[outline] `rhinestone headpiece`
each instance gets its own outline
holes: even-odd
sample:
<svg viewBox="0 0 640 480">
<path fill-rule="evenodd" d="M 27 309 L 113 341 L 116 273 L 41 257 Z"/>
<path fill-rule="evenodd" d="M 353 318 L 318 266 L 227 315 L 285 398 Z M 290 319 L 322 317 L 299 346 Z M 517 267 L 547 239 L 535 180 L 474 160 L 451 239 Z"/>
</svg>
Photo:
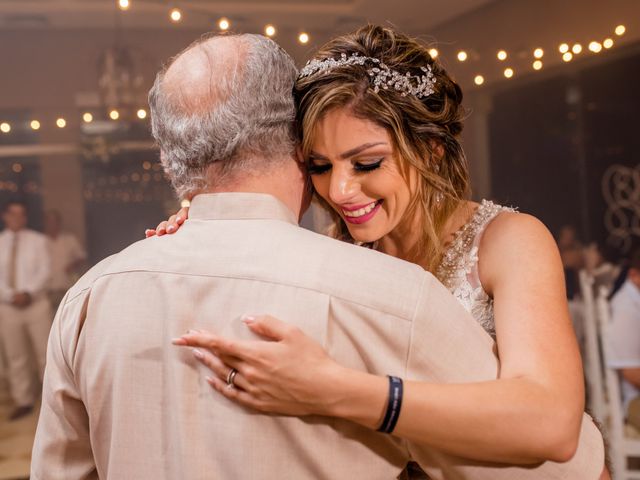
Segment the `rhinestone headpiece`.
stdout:
<svg viewBox="0 0 640 480">
<path fill-rule="evenodd" d="M 319 73 L 327 73 L 336 68 L 349 65 L 365 65 L 365 63 L 374 64 L 367 71 L 374 90 L 377 94 L 381 88 L 386 90 L 392 88 L 400 92 L 402 96 L 413 95 L 420 99 L 428 96 L 434 93 L 435 78 L 430 65 L 419 68 L 425 73 L 421 75 L 412 75 L 408 72 L 402 74 L 390 68 L 378 59 L 369 57 L 364 57 L 355 52 L 348 57 L 346 53 L 342 53 L 339 59 L 329 58 L 321 60 L 315 59 L 309 61 L 299 73 L 299 79 Z"/>
</svg>

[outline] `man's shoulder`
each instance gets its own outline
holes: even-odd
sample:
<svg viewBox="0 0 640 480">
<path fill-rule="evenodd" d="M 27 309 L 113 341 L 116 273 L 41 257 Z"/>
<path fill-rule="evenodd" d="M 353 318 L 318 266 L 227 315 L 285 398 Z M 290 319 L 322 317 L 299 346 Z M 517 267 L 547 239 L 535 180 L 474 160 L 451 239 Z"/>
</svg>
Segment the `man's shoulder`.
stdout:
<svg viewBox="0 0 640 480">
<path fill-rule="evenodd" d="M 640 292 L 628 279 L 613 297 L 612 296 L 611 303 L 612 313 L 614 317 L 620 314 L 624 314 L 635 311 L 636 313 L 640 312 Z M 640 322 L 640 315 L 637 316 Z"/>
<path fill-rule="evenodd" d="M 48 240 L 48 237 L 42 233 L 31 229 L 24 229 L 21 233 L 21 235 L 23 235 L 28 238 L 39 243 L 46 244 Z"/>
</svg>

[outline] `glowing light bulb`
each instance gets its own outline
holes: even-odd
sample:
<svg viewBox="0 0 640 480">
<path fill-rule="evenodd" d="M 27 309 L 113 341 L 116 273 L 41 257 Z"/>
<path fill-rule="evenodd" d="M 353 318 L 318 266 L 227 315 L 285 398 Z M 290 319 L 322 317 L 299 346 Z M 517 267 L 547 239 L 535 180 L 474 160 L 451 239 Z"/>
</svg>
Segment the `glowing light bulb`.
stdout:
<svg viewBox="0 0 640 480">
<path fill-rule="evenodd" d="M 614 45 L 614 41 L 610 38 L 608 38 L 603 41 L 603 46 L 605 49 L 609 49 Z"/>
<path fill-rule="evenodd" d="M 602 44 L 596 41 L 592 41 L 589 45 L 589 50 L 594 53 L 599 53 L 602 49 Z"/>
<path fill-rule="evenodd" d="M 439 54 L 439 52 L 437 49 L 433 48 L 432 48 L 428 51 L 433 60 L 434 59 L 437 58 Z"/>
<path fill-rule="evenodd" d="M 4 122 L 0 124 L 0 131 L 4 133 L 8 133 L 11 131 L 11 127 L 9 123 Z"/>
<path fill-rule="evenodd" d="M 225 31 L 229 29 L 230 27 L 230 23 L 228 19 L 223 17 L 219 20 L 218 25 L 219 29 Z"/>
<path fill-rule="evenodd" d="M 170 11 L 170 19 L 174 22 L 179 22 L 182 18 L 182 13 L 179 9 L 175 8 Z"/>
<path fill-rule="evenodd" d="M 539 70 L 541 69 L 543 65 L 542 61 L 538 60 L 537 60 L 533 62 L 533 67 L 535 70 Z"/>
<path fill-rule="evenodd" d="M 559 46 L 559 52 L 565 54 L 563 53 L 567 53 L 569 50 L 569 45 L 565 43 L 564 43 Z"/>
<path fill-rule="evenodd" d="M 497 52 L 497 58 L 501 61 L 503 61 L 507 59 L 507 52 L 503 50 L 501 50 Z"/>
<path fill-rule="evenodd" d="M 303 32 L 301 33 L 300 33 L 298 37 L 298 41 L 302 44 L 307 44 L 309 40 L 309 36 L 307 33 Z"/>
<path fill-rule="evenodd" d="M 118 3 L 119 8 L 122 10 L 128 10 L 130 7 L 130 1 L 128 0 L 119 0 Z"/>
<path fill-rule="evenodd" d="M 476 75 L 474 79 L 474 83 L 479 86 L 483 84 L 484 82 L 484 77 L 481 75 Z"/>
<path fill-rule="evenodd" d="M 37 120 L 33 120 L 30 122 L 30 126 L 33 130 L 37 130 L 40 129 L 41 125 L 39 121 Z"/>
<path fill-rule="evenodd" d="M 265 32 L 266 36 L 271 37 L 272 37 L 276 34 L 276 30 L 274 26 L 269 24 L 265 28 Z"/>
<path fill-rule="evenodd" d="M 89 123 L 93 121 L 93 116 L 91 113 L 87 112 L 85 113 L 84 113 L 82 118 L 85 123 Z"/>
<path fill-rule="evenodd" d="M 116 110 L 111 110 L 109 113 L 109 117 L 113 120 L 118 120 L 120 115 L 118 111 Z"/>
<path fill-rule="evenodd" d="M 544 55 L 544 50 L 541 48 L 536 48 L 533 53 L 534 57 L 538 59 L 542 58 Z"/>
<path fill-rule="evenodd" d="M 504 76 L 507 78 L 512 78 L 514 74 L 514 70 L 511 68 L 506 68 L 504 71 Z"/>
<path fill-rule="evenodd" d="M 582 45 L 578 43 L 577 43 L 573 45 L 572 50 L 573 54 L 575 54 L 576 55 L 581 53 L 582 51 Z"/>
<path fill-rule="evenodd" d="M 623 25 L 617 25 L 615 29 L 615 34 L 619 36 L 622 36 L 626 31 L 626 27 Z"/>
<path fill-rule="evenodd" d="M 147 113 L 145 109 L 139 109 L 137 112 L 137 117 L 140 119 L 144 119 L 147 117 Z"/>
<path fill-rule="evenodd" d="M 63 118 L 58 118 L 56 121 L 56 125 L 60 128 L 65 128 L 66 124 L 66 120 Z"/>
<path fill-rule="evenodd" d="M 570 52 L 565 52 L 562 57 L 563 61 L 568 62 L 572 60 L 573 56 L 574 55 Z"/>
<path fill-rule="evenodd" d="M 457 55 L 457 59 L 461 62 L 463 62 L 467 60 L 468 56 L 466 52 L 464 51 L 459 51 Z"/>
</svg>

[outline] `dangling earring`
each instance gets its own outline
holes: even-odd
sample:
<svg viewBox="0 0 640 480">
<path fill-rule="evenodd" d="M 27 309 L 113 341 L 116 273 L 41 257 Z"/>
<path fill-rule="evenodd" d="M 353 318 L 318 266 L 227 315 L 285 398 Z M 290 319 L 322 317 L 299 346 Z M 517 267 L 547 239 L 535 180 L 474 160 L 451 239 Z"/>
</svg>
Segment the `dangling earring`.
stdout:
<svg viewBox="0 0 640 480">
<path fill-rule="evenodd" d="M 436 205 L 438 205 L 442 203 L 444 196 L 439 190 L 435 195 L 434 198 Z M 435 174 L 439 174 L 440 168 L 440 164 L 436 163 L 433 168 Z"/>
</svg>

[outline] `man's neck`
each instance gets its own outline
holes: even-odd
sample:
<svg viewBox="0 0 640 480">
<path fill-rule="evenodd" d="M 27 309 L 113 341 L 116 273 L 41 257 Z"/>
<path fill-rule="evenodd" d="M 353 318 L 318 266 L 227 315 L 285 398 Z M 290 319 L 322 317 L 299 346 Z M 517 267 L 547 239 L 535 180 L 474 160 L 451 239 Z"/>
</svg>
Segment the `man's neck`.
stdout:
<svg viewBox="0 0 640 480">
<path fill-rule="evenodd" d="M 271 195 L 279 200 L 292 211 L 299 221 L 306 208 L 304 181 L 303 175 L 298 171 L 298 167 L 294 164 L 286 164 L 286 165 L 273 171 L 269 174 L 262 174 L 246 175 L 239 179 L 235 179 L 227 182 L 223 185 L 209 188 L 197 193 L 255 193 Z"/>
</svg>

